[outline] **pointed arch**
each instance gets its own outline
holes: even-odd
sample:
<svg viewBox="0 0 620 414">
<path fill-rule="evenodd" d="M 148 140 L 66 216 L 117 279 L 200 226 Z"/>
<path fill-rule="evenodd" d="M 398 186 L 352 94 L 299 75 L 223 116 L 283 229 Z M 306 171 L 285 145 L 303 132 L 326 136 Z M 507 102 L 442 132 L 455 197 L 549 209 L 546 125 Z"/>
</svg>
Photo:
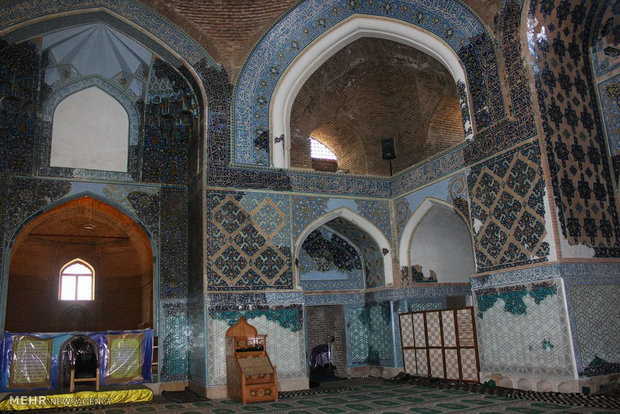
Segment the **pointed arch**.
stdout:
<svg viewBox="0 0 620 414">
<path fill-rule="evenodd" d="M 423 2 L 412 0 L 404 0 L 401 8 L 385 2 L 364 2 L 344 0 L 336 0 L 327 2 L 300 2 L 286 14 L 282 16 L 257 44 L 245 62 L 233 91 L 231 165 L 255 165 L 274 167 L 272 144 L 279 144 L 283 151 L 284 132 L 274 132 L 271 117 L 273 93 L 291 67 L 311 48 L 344 22 L 360 17 L 382 21 L 426 33 L 437 42 L 444 44 L 459 61 L 467 80 L 457 84 L 464 122 L 479 130 L 503 119 L 506 112 L 498 70 L 497 53 L 492 32 L 475 13 L 457 0 L 444 0 L 433 2 Z M 466 137 L 474 132 L 466 131 Z M 489 68 L 482 72 L 479 68 Z M 447 7 L 451 13 L 445 13 Z M 386 33 L 377 35 L 385 37 Z"/>
<path fill-rule="evenodd" d="M 5 298 L 4 304 L 0 309 L 0 322 L 3 330 L 7 323 L 7 308 L 9 304 L 9 276 L 12 263 L 17 253 L 33 230 L 42 225 L 46 228 L 47 224 L 80 217 L 91 217 L 86 215 L 85 210 L 92 209 L 93 213 L 92 217 L 110 228 L 122 229 L 126 240 L 123 244 L 131 247 L 135 253 L 135 260 L 131 267 L 140 271 L 133 273 L 127 273 L 133 277 L 141 277 L 144 283 L 140 283 L 143 292 L 140 318 L 151 325 L 156 332 L 158 319 L 159 298 L 158 289 L 159 284 L 158 259 L 158 250 L 156 241 L 151 233 L 132 212 L 105 197 L 85 191 L 55 201 L 27 218 L 13 231 L 4 254 L 2 297 Z M 58 272 L 46 272 L 46 278 L 53 277 L 53 281 L 44 282 L 54 287 L 59 294 L 59 278 L 61 274 L 61 270 L 79 260 L 87 263 L 93 268 L 92 259 L 85 258 L 78 254 L 67 254 L 65 260 L 61 260 Z M 33 236 L 39 239 L 47 237 L 58 238 L 52 233 L 42 232 Z M 80 249 L 83 252 L 89 252 L 88 247 Z M 62 236 L 59 232 L 59 237 L 74 237 L 72 236 Z M 80 242 L 72 241 L 75 246 Z M 109 240 L 115 240 L 114 234 Z M 153 291 L 146 295 L 150 288 Z M 103 239 L 109 237 L 104 234 Z M 52 228 L 65 228 L 61 226 Z M 145 307 L 148 300 L 148 308 Z M 92 257 L 101 257 L 96 255 Z"/>
<path fill-rule="evenodd" d="M 288 68 L 277 84 L 272 96 L 270 108 L 270 129 L 272 133 L 272 166 L 278 168 L 289 168 L 291 143 L 290 120 L 292 106 L 299 91 L 311 75 L 332 56 L 347 45 L 363 37 L 377 37 L 405 44 L 422 51 L 436 59 L 447 68 L 457 85 L 462 84 L 466 90 L 466 79 L 465 72 L 458 57 L 450 47 L 437 37 L 418 27 L 393 19 L 354 15 L 334 27 L 302 52 Z M 465 130 L 471 129 L 470 116 L 463 118 Z M 469 139 L 474 133 L 470 133 L 464 138 Z M 467 102 L 461 102 L 461 105 L 467 106 Z"/>
<path fill-rule="evenodd" d="M 401 269 L 408 268 L 412 265 L 411 258 L 411 246 L 417 229 L 424 221 L 432 210 L 437 208 L 446 210 L 455 215 L 460 219 L 467 230 L 467 234 L 472 254 L 472 268 L 474 265 L 473 255 L 474 249 L 473 239 L 471 229 L 466 220 L 458 210 L 451 204 L 445 201 L 432 197 L 426 197 L 416 209 L 407 222 L 401 234 L 399 242 L 399 262 Z"/>
<path fill-rule="evenodd" d="M 71 260 L 62 266 L 59 273 L 59 300 L 94 300 L 95 280 L 95 268 L 87 261 L 78 257 Z"/>
<path fill-rule="evenodd" d="M 303 243 L 311 232 L 326 223 L 337 218 L 342 218 L 354 224 L 368 233 L 377 244 L 383 253 L 383 261 L 384 285 L 388 286 L 393 284 L 392 254 L 391 246 L 386 236 L 382 233 L 380 229 L 367 219 L 363 217 L 346 207 L 341 207 L 325 214 L 312 222 L 304 228 L 295 241 L 294 250 L 294 259 L 299 256 Z M 294 274 L 295 284 L 297 288 L 301 288 L 298 271 L 297 267 L 294 267 Z"/>
<path fill-rule="evenodd" d="M 89 23 L 104 21 L 155 53 L 183 73 L 195 93 L 200 105 L 202 120 L 207 118 L 208 97 L 206 90 L 211 81 L 209 74 L 214 70 L 220 71 L 221 67 L 203 47 L 179 26 L 149 7 L 136 0 L 129 0 L 122 2 L 107 0 L 94 0 L 87 2 L 67 2 L 63 0 L 19 0 L 1 8 L 3 19 L 0 19 L 0 34 L 8 43 L 18 43 L 54 29 L 65 26 L 77 26 Z M 176 19 L 181 17 L 169 10 L 164 10 L 163 14 L 170 15 Z M 209 49 L 218 52 L 213 46 L 209 45 Z"/>
</svg>

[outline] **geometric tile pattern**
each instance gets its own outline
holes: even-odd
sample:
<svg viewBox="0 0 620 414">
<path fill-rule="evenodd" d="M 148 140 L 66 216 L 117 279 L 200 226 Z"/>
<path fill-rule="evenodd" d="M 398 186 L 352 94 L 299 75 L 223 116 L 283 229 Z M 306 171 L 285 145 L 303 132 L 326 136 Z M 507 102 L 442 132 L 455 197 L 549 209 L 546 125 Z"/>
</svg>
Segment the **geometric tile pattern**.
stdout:
<svg viewBox="0 0 620 414">
<path fill-rule="evenodd" d="M 0 113 L 0 134 L 3 138 L 0 142 L 0 171 L 10 171 L 16 173 L 28 173 L 32 167 L 32 157 L 37 126 L 36 115 L 33 111 L 27 109 L 28 102 L 37 102 L 36 93 L 37 89 L 38 67 L 39 56 L 36 45 L 32 42 L 26 42 L 16 45 L 10 46 L 0 39 L 0 88 L 0 96 L 6 97 L 3 101 Z"/>
<path fill-rule="evenodd" d="M 208 288 L 214 290 L 242 291 L 247 290 L 263 290 L 268 288 L 285 289 L 292 288 L 290 241 L 281 235 L 289 232 L 288 209 L 288 196 L 270 195 L 262 197 L 250 193 L 246 199 L 246 193 L 236 192 L 208 191 L 207 196 L 208 209 L 207 216 L 207 236 L 206 240 L 207 252 Z"/>
<path fill-rule="evenodd" d="M 563 376 L 573 375 L 573 355 L 571 349 L 571 338 L 569 334 L 568 318 L 564 306 L 564 294 L 561 279 L 555 279 L 551 282 L 543 282 L 551 285 L 550 289 L 538 289 L 532 284 L 507 286 L 507 294 L 499 297 L 496 303 L 485 309 L 483 317 L 477 317 L 476 324 L 478 342 L 485 345 L 479 348 L 480 366 L 481 371 L 520 374 Z M 480 315 L 481 309 L 479 300 L 475 300 L 476 315 Z M 476 291 L 476 296 L 479 298 L 482 291 Z M 544 293 L 540 297 L 535 293 Z M 519 292 L 529 292 L 524 295 Z"/>
<path fill-rule="evenodd" d="M 546 235 L 544 201 L 545 190 L 542 170 L 540 166 L 540 151 L 536 141 L 511 150 L 495 158 L 472 167 L 468 178 L 469 194 L 471 198 L 471 218 L 474 231 L 477 267 L 479 273 L 492 270 L 546 260 L 550 246 L 545 239 Z"/>
<path fill-rule="evenodd" d="M 593 16 L 600 2 L 589 0 L 582 2 L 562 2 L 560 7 L 547 7 L 545 2 L 532 2 L 529 11 L 530 21 L 537 21 L 537 25 L 531 28 L 528 38 L 532 39 L 530 49 L 536 66 L 535 77 L 548 158 L 561 233 L 570 245 L 583 245 L 593 248 L 596 257 L 620 257 L 620 227 L 611 173 L 596 95 L 592 83 L 585 80 L 591 79 L 590 53 L 586 53 L 593 25 Z M 565 251 L 564 256 L 569 258 L 571 253 Z"/>
<path fill-rule="evenodd" d="M 347 363 L 352 366 L 379 365 L 389 366 L 394 363 L 394 357 L 392 335 L 392 316 L 390 312 L 390 302 L 368 304 L 364 306 L 352 305 L 346 305 L 345 314 L 347 353 Z"/>
<path fill-rule="evenodd" d="M 316 1 L 303 1 L 279 19 L 258 43 L 248 58 L 239 76 L 233 99 L 233 163 L 249 165 L 269 165 L 269 145 L 259 138 L 266 133 L 269 137 L 269 110 L 272 93 L 288 66 L 304 48 L 344 19 L 358 13 L 400 20 L 429 32 L 444 40 L 459 56 L 465 67 L 468 85 L 472 98 L 471 112 L 478 128 L 483 128 L 502 119 L 505 113 L 498 79 L 495 51 L 489 35 L 481 24 L 467 8 L 454 3 L 449 8 L 442 2 L 422 2 L 406 0 L 394 0 L 387 2 L 375 2 L 338 0 Z"/>
<path fill-rule="evenodd" d="M 187 378 L 188 372 L 188 357 L 189 343 L 188 330 L 187 305 L 185 301 L 167 301 L 162 303 L 162 312 L 163 320 L 161 324 L 164 332 L 160 332 L 160 342 L 163 346 L 162 366 L 160 376 L 160 381 L 165 382 L 183 380 Z"/>
<path fill-rule="evenodd" d="M 620 298 L 620 285 L 575 285 L 570 287 L 570 296 L 576 329 L 576 348 L 583 368 L 595 368 L 593 362 L 597 357 L 605 362 L 620 363 L 620 348 L 618 338 L 620 330 L 620 306 L 618 306 L 618 298 Z"/>
</svg>

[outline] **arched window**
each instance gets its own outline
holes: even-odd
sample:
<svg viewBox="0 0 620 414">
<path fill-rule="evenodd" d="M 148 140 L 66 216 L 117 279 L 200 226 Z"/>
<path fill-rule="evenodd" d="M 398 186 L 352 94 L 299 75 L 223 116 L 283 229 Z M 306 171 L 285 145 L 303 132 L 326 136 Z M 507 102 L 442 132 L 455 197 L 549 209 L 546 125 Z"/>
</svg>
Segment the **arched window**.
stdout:
<svg viewBox="0 0 620 414">
<path fill-rule="evenodd" d="M 79 259 L 76 259 L 64 265 L 60 272 L 59 299 L 68 301 L 83 300 L 91 301 L 94 300 L 94 269 L 87 263 Z"/>
<path fill-rule="evenodd" d="M 311 151 L 311 158 L 315 159 L 330 160 L 337 160 L 336 156 L 327 146 L 315 139 L 309 136 Z"/>
</svg>

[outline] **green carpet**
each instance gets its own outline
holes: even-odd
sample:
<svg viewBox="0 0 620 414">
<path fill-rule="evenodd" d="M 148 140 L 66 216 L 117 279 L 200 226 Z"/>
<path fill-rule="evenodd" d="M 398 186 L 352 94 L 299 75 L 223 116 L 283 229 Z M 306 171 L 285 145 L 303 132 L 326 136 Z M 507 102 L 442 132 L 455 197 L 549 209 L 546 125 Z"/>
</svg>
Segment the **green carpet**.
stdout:
<svg viewBox="0 0 620 414">
<path fill-rule="evenodd" d="M 162 401 L 153 403 L 119 406 L 80 411 L 80 413 L 126 414 L 133 413 L 151 413 L 192 414 L 203 413 L 226 414 L 261 412 L 266 413 L 309 414 L 348 413 L 409 413 L 430 414 L 453 413 L 511 413 L 532 414 L 561 413 L 619 413 L 615 410 L 510 398 L 456 390 L 446 390 L 384 380 L 367 378 L 343 381 L 338 384 L 342 388 L 337 392 L 328 392 L 294 396 L 287 394 L 277 402 L 250 403 L 245 406 L 234 400 L 212 400 L 189 402 L 170 402 Z M 332 389 L 336 384 L 331 382 Z M 46 409 L 46 413 L 54 412 Z"/>
</svg>

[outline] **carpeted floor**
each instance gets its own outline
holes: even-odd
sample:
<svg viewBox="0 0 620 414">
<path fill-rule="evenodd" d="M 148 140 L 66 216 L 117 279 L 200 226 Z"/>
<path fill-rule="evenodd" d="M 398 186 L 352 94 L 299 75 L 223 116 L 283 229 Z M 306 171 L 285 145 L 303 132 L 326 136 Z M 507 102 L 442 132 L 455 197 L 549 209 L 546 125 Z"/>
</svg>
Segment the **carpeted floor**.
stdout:
<svg viewBox="0 0 620 414">
<path fill-rule="evenodd" d="M 194 414 L 202 413 L 229 414 L 254 412 L 300 414 L 329 413 L 421 413 L 425 414 L 458 413 L 524 413 L 528 414 L 563 413 L 581 413 L 585 414 L 608 413 L 620 413 L 620 400 L 615 397 L 600 398 L 572 395 L 558 397 L 555 393 L 524 393 L 514 392 L 516 398 L 500 395 L 504 392 L 500 389 L 478 388 L 475 392 L 458 389 L 445 389 L 435 386 L 414 384 L 410 381 L 398 381 L 367 378 L 333 382 L 301 392 L 282 392 L 278 402 L 251 403 L 244 406 L 240 402 L 229 400 L 205 400 L 194 394 L 159 395 L 152 403 L 104 407 L 88 410 L 80 410 L 80 413 L 115 414 L 146 413 Z M 57 410 L 42 410 L 38 412 L 53 413 Z"/>
</svg>

